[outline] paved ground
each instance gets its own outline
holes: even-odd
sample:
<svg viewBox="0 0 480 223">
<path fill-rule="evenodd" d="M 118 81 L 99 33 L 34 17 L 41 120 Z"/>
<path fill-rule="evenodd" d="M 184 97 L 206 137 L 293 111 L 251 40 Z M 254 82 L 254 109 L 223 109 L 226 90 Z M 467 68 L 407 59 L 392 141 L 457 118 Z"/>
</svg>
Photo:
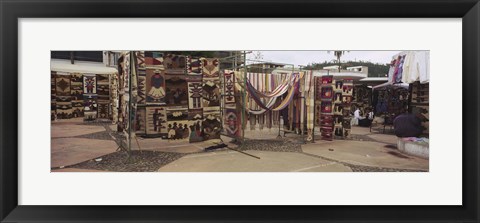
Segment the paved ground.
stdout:
<svg viewBox="0 0 480 223">
<path fill-rule="evenodd" d="M 163 167 L 158 170 L 160 172 L 244 172 L 294 172 L 311 171 L 328 172 L 332 171 L 339 172 L 348 172 L 352 171 L 349 167 L 333 162 L 299 153 L 291 152 L 275 152 L 267 151 L 245 150 L 246 153 L 260 158 L 260 159 L 241 153 L 234 151 L 223 151 L 189 155 L 182 158 Z"/>
<path fill-rule="evenodd" d="M 429 161 L 400 153 L 396 148 L 396 142 L 397 138 L 393 135 L 376 130 L 370 132 L 369 128 L 353 127 L 351 137 L 347 140 L 337 139 L 331 142 L 320 140 L 318 135 L 313 143 L 304 143 L 304 136 L 291 133 L 286 134 L 286 137 L 278 137 L 278 128 L 258 130 L 246 130 L 245 135 L 250 139 L 240 144 L 230 143 L 230 139 L 222 136 L 222 140 L 215 140 L 198 143 L 189 143 L 185 141 L 173 141 L 158 139 L 146 139 L 139 137 L 132 142 L 132 154 L 130 158 L 125 151 L 117 151 L 119 140 L 123 136 L 115 132 L 116 126 L 106 122 L 85 123 L 80 119 L 61 120 L 52 123 L 52 147 L 51 162 L 52 172 L 135 171 L 182 172 L 333 172 L 353 171 L 358 172 L 415 171 L 428 171 Z M 205 148 L 220 144 L 225 141 L 229 148 L 222 148 L 205 152 Z"/>
</svg>

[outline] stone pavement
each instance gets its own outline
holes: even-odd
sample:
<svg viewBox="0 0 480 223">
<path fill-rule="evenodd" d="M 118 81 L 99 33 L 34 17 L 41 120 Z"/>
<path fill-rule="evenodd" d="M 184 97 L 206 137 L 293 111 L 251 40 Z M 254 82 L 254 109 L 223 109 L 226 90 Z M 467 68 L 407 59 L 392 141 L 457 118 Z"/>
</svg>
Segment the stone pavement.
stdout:
<svg viewBox="0 0 480 223">
<path fill-rule="evenodd" d="M 226 148 L 205 152 L 205 148 L 231 141 L 229 137 L 222 137 L 222 140 L 213 140 L 205 142 L 193 143 L 186 141 L 173 141 L 154 138 L 138 138 L 132 141 L 132 151 L 138 151 L 134 163 L 123 164 L 127 157 L 117 150 L 117 144 L 116 139 L 122 136 L 115 131 L 117 127 L 107 122 L 91 123 L 84 123 L 82 118 L 62 120 L 52 122 L 51 155 L 51 162 L 52 172 L 79 172 L 102 171 L 146 171 L 173 172 L 342 172 L 352 171 L 369 172 L 402 171 L 429 171 L 429 161 L 401 153 L 396 148 L 396 137 L 391 134 L 383 134 L 376 131 L 370 132 L 369 128 L 353 127 L 351 137 L 347 140 L 321 141 L 317 135 L 314 143 L 304 143 L 303 136 L 290 133 L 285 137 L 277 138 L 279 129 L 246 130 L 247 141 L 239 145 L 227 143 L 230 150 Z M 97 165 L 95 158 L 103 158 Z M 149 153 L 140 153 L 144 151 Z"/>
<path fill-rule="evenodd" d="M 106 128 L 102 125 L 98 123 L 88 125 L 83 122 L 83 118 L 76 118 L 72 119 L 59 120 L 52 123 L 51 130 L 51 167 L 54 168 L 71 165 L 88 160 L 96 158 L 100 156 L 115 152 L 117 145 L 108 134 L 106 136 Z"/>
<path fill-rule="evenodd" d="M 300 153 L 245 150 L 246 153 L 259 157 L 260 159 L 235 151 L 226 151 L 212 152 L 200 154 L 194 154 L 186 156 L 163 167 L 158 170 L 160 172 L 304 172 L 308 171 L 315 172 L 348 172 L 352 169 L 341 164 L 309 156 Z"/>
<path fill-rule="evenodd" d="M 376 167 L 381 167 L 399 169 L 407 169 L 428 171 L 429 161 L 424 159 L 418 158 L 400 153 L 397 149 L 386 147 L 389 144 L 374 142 L 364 141 L 352 143 L 352 141 L 342 140 L 332 142 L 324 143 L 320 146 L 313 144 L 308 144 L 301 146 L 304 153 L 315 155 L 324 158 L 342 163 L 365 166 Z"/>
</svg>

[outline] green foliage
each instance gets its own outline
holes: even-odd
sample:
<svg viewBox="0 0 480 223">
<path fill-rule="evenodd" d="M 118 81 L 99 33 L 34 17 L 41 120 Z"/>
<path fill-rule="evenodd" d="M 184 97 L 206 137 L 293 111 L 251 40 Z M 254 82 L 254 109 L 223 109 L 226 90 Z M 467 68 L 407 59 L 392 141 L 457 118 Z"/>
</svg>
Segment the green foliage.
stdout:
<svg viewBox="0 0 480 223">
<path fill-rule="evenodd" d="M 374 63 L 367 61 L 349 61 L 345 62 L 342 62 L 341 65 L 343 70 L 347 67 L 360 66 L 364 66 L 368 67 L 368 76 L 371 77 L 385 77 L 386 73 L 387 75 L 389 70 L 389 66 L 388 64 L 384 64 Z M 322 69 L 323 67 L 330 66 L 338 65 L 338 63 L 334 62 L 330 62 L 324 61 L 326 62 L 318 63 L 312 63 L 308 65 L 305 69 Z"/>
</svg>

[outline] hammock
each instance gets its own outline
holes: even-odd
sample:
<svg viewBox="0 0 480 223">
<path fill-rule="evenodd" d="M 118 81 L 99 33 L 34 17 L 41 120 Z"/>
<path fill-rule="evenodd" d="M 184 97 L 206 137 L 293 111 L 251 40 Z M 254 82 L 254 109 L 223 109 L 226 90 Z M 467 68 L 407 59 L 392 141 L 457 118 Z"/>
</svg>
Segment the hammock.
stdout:
<svg viewBox="0 0 480 223">
<path fill-rule="evenodd" d="M 259 115 L 271 110 L 274 111 L 279 111 L 283 109 L 288 105 L 290 104 L 293 98 L 294 94 L 298 91 L 299 85 L 299 80 L 302 78 L 298 75 L 295 75 L 294 82 L 291 87 L 289 92 L 283 101 L 276 107 L 272 109 L 270 108 L 275 104 L 275 100 L 277 97 L 273 98 L 268 102 L 267 106 L 265 105 L 260 101 L 258 102 L 255 98 L 257 97 L 252 97 L 257 103 L 259 106 L 263 108 L 264 109 L 258 110 L 247 110 L 249 113 Z M 256 99 L 260 100 L 258 97 Z"/>
<path fill-rule="evenodd" d="M 247 86 L 247 90 L 249 93 L 251 98 L 256 102 L 258 106 L 264 109 L 270 110 L 270 108 L 266 106 L 265 105 L 258 94 L 257 93 L 258 91 L 253 87 L 249 81 L 246 82 Z M 293 74 L 293 79 L 294 85 L 293 83 L 292 88 L 295 86 L 299 79 L 300 79 L 298 74 Z M 275 98 L 284 94 L 289 89 L 286 87 L 281 90 L 282 91 L 277 92 L 279 96 L 275 96 Z"/>
<path fill-rule="evenodd" d="M 276 97 L 280 96 L 288 90 L 288 87 L 292 82 L 295 78 L 296 75 L 294 74 L 286 77 L 281 84 L 280 84 L 272 91 L 268 93 L 260 91 L 254 88 L 249 79 L 246 80 L 248 86 L 249 84 L 252 88 L 254 93 L 260 97 L 268 97 L 266 98 Z"/>
<path fill-rule="evenodd" d="M 241 75 L 235 75 L 237 82 L 236 81 L 237 86 L 247 91 L 251 97 L 261 109 L 259 110 L 255 110 L 249 109 L 249 106 L 245 106 L 245 109 L 248 113 L 256 115 L 260 115 L 268 111 L 279 111 L 283 109 L 290 104 L 293 98 L 294 94 L 298 91 L 299 87 L 299 83 L 300 79 L 304 76 L 303 74 L 293 73 L 286 77 L 272 92 L 268 93 L 264 93 L 256 90 L 248 79 L 244 82 L 244 77 Z M 286 98 L 276 107 L 272 109 L 272 108 L 276 103 L 278 97 L 282 95 L 289 90 L 288 86 L 290 85 L 291 84 L 289 93 L 288 93 Z M 269 97 L 270 99 L 265 105 L 261 98 L 261 96 Z M 272 89 L 275 83 L 271 82 Z M 246 83 L 246 87 L 241 83 Z M 286 83 L 286 87 L 284 86 Z"/>
</svg>

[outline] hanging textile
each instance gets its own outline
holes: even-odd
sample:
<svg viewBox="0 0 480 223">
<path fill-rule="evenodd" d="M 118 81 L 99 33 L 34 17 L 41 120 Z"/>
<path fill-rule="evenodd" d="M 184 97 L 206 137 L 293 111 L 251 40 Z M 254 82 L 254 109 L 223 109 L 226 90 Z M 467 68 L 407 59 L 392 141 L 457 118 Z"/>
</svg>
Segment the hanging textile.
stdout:
<svg viewBox="0 0 480 223">
<path fill-rule="evenodd" d="M 282 109 L 290 103 L 293 98 L 293 96 L 296 89 L 298 92 L 298 86 L 300 78 L 301 80 L 300 74 L 293 74 L 294 78 L 290 87 L 290 89 L 286 88 L 281 91 L 279 96 L 283 95 L 283 94 L 289 90 L 290 90 L 285 100 L 276 108 L 272 109 L 271 107 L 267 107 L 261 99 L 256 93 L 254 88 L 247 80 L 247 90 L 249 94 L 249 95 L 255 102 L 259 107 L 265 110 L 264 112 L 267 110 L 272 110 L 277 111 Z M 272 100 L 275 100 L 277 96 L 276 97 L 272 97 L 268 103 L 266 104 L 270 105 L 273 105 Z"/>
<path fill-rule="evenodd" d="M 256 90 L 258 89 L 252 86 L 254 85 L 250 82 L 252 78 L 247 79 L 247 85 L 248 85 L 252 87 L 252 91 L 258 96 L 256 97 L 267 97 L 265 98 L 277 97 L 283 95 L 289 87 L 294 80 L 295 78 L 295 74 L 289 74 L 273 91 L 266 93 L 268 92 L 264 90 L 265 83 L 261 83 L 258 88 L 260 88 L 260 90 Z M 265 76 L 265 74 L 262 75 Z"/>
<path fill-rule="evenodd" d="M 97 118 L 99 118 L 106 119 L 110 117 L 110 111 L 109 107 L 110 103 L 110 94 L 109 89 L 110 91 L 109 82 L 109 75 L 107 74 L 97 74 L 96 77 L 97 85 L 96 83 L 97 101 L 98 108 L 97 111 Z"/>
<path fill-rule="evenodd" d="M 57 119 L 56 108 L 56 73 L 55 71 L 51 71 L 51 121 L 53 121 Z"/>
<path fill-rule="evenodd" d="M 73 73 L 70 80 L 71 86 L 70 85 L 71 94 L 73 117 L 83 117 L 84 113 L 83 98 L 83 75 L 79 73 Z"/>
<path fill-rule="evenodd" d="M 320 107 L 319 105 L 320 113 L 319 119 L 320 123 L 320 129 L 322 140 L 326 140 L 330 141 L 333 140 L 334 121 L 333 118 L 333 76 L 323 76 L 316 79 L 320 82 L 320 92 L 319 98 L 315 99 L 320 101 Z"/>
<path fill-rule="evenodd" d="M 313 71 L 306 71 L 305 78 L 305 85 L 306 89 L 305 90 L 306 94 L 305 97 L 306 103 L 307 123 L 307 141 L 312 141 L 313 139 L 314 119 L 314 86 L 313 75 Z"/>
<path fill-rule="evenodd" d="M 95 120 L 97 117 L 97 107 L 98 109 L 97 102 L 97 78 L 95 74 L 84 74 L 83 77 L 83 83 L 84 91 L 83 89 L 84 95 L 83 94 L 84 106 L 84 120 L 89 120 L 87 121 Z"/>
<path fill-rule="evenodd" d="M 229 70 L 225 70 L 224 73 L 224 98 L 223 96 L 224 102 L 224 113 L 223 127 L 227 135 L 237 138 L 242 136 L 242 132 L 241 130 L 242 126 L 241 121 L 241 109 L 237 109 L 237 104 L 235 100 L 235 72 Z"/>
</svg>

